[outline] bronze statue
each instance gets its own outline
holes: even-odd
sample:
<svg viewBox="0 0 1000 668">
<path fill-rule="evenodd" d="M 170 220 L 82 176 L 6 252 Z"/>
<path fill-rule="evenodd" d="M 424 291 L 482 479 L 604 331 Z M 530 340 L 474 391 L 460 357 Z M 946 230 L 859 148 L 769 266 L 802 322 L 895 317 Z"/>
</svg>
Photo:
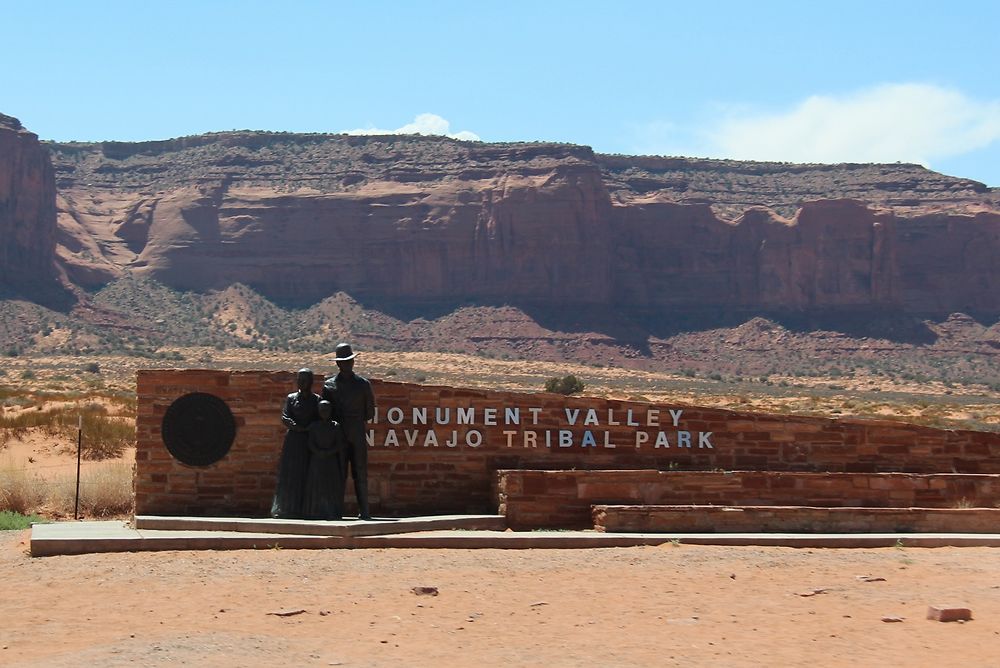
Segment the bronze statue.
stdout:
<svg viewBox="0 0 1000 668">
<path fill-rule="evenodd" d="M 318 405 L 319 419 L 309 426 L 308 445 L 310 454 L 303 506 L 303 514 L 306 519 L 321 520 L 340 520 L 343 513 L 344 487 L 343 465 L 345 445 L 339 424 L 332 420 L 333 405 L 325 400 L 321 400 Z"/>
<path fill-rule="evenodd" d="M 281 419 L 287 429 L 282 448 L 279 464 L 277 484 L 270 515 L 276 518 L 294 519 L 303 518 L 303 502 L 305 482 L 309 464 L 309 426 L 319 418 L 318 407 L 320 397 L 312 392 L 314 376 L 310 369 L 304 368 L 297 372 L 297 391 L 287 395 Z"/>
<path fill-rule="evenodd" d="M 365 423 L 373 419 L 375 404 L 374 394 L 368 380 L 354 373 L 353 368 L 356 355 L 348 343 L 339 343 L 336 348 L 335 361 L 340 371 L 334 378 L 326 379 L 321 396 L 333 404 L 335 419 L 340 423 L 346 443 L 345 464 L 342 474 L 345 485 L 348 465 L 354 483 L 360 519 L 366 520 L 371 519 L 367 489 L 367 445 L 365 435 L 366 428 Z"/>
</svg>

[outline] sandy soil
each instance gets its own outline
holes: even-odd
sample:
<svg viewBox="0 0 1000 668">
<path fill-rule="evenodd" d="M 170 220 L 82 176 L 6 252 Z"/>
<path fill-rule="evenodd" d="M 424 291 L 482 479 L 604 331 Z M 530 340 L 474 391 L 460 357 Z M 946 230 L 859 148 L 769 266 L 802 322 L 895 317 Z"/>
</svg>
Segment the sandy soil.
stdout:
<svg viewBox="0 0 1000 668">
<path fill-rule="evenodd" d="M 1000 550 L 985 548 L 835 550 L 677 546 L 588 550 L 436 550 L 177 552 L 33 558 L 26 556 L 28 532 L 0 533 L 0 568 L 8 578 L 0 604 L 0 664 L 10 666 L 144 665 L 547 666 L 758 666 L 992 665 L 1000 649 Z M 959 602 L 973 609 L 973 622 L 943 623 L 925 620 L 927 605 Z M 414 586 L 437 586 L 439 596 L 414 595 Z M 269 613 L 297 609 L 305 612 L 283 618 Z M 901 623 L 882 622 L 884 616 L 903 617 Z M 861 575 L 885 579 L 864 582 Z"/>
</svg>

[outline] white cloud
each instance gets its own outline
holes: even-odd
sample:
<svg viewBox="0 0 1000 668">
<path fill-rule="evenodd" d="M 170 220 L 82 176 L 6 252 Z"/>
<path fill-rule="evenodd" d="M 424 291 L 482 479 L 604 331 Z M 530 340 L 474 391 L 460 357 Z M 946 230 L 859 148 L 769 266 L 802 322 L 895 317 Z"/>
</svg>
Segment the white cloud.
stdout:
<svg viewBox="0 0 1000 668">
<path fill-rule="evenodd" d="M 441 135 L 460 140 L 471 141 L 479 141 L 480 137 L 474 133 L 466 130 L 453 133 L 450 130 L 450 121 L 438 115 L 430 113 L 423 113 L 416 116 L 413 122 L 406 124 L 399 128 L 390 130 L 371 127 L 342 131 L 346 134 L 355 135 L 379 135 L 402 134 L 437 135 Z"/>
<path fill-rule="evenodd" d="M 640 153 L 797 162 L 914 162 L 929 166 L 936 161 L 986 148 L 1000 140 L 1000 100 L 977 100 L 957 90 L 928 84 L 901 83 L 880 85 L 841 95 L 813 95 L 784 110 L 762 112 L 743 105 L 719 109 L 703 124 L 685 126 L 662 120 L 632 127 L 636 139 L 633 150 Z"/>
<path fill-rule="evenodd" d="M 729 158 L 802 162 L 915 162 L 928 165 L 935 159 L 958 155 L 985 147 L 1000 138 L 1000 101 L 981 101 L 973 99 L 956 90 L 925 84 L 904 83 L 882 85 L 841 96 L 815 95 L 784 112 L 743 116 L 731 115 L 705 130 L 712 152 Z"/>
</svg>

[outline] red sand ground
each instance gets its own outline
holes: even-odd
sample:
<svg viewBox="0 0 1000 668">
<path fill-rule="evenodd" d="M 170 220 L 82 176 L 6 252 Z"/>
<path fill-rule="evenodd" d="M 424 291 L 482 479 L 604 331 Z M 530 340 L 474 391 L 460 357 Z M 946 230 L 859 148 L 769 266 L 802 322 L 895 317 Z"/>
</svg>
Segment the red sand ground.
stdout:
<svg viewBox="0 0 1000 668">
<path fill-rule="evenodd" d="M 31 558 L 26 554 L 28 532 L 0 533 L 0 569 L 6 576 L 0 608 L 0 666 L 150 665 L 541 666 L 915 666 L 996 665 L 1000 651 L 1000 549 L 972 548 L 839 550 L 668 545 L 660 547 L 584 550 L 434 550 L 178 552 Z M 928 604 L 961 603 L 973 609 L 973 622 L 943 623 L 925 620 Z M 437 586 L 437 597 L 414 595 L 413 586 Z M 267 613 L 300 608 L 306 612 L 284 618 Z M 903 617 L 902 623 L 882 622 L 885 616 Z M 871 583 L 857 578 L 862 575 L 885 578 Z"/>
</svg>

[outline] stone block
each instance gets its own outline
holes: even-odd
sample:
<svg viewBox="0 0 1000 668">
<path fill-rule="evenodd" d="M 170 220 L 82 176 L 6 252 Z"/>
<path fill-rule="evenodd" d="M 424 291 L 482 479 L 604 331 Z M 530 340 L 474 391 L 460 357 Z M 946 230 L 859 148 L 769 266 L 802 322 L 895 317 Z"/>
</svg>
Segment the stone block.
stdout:
<svg viewBox="0 0 1000 668">
<path fill-rule="evenodd" d="M 927 614 L 927 619 L 942 622 L 967 621 L 972 619 L 972 614 L 970 608 L 952 605 L 930 605 Z"/>
</svg>

